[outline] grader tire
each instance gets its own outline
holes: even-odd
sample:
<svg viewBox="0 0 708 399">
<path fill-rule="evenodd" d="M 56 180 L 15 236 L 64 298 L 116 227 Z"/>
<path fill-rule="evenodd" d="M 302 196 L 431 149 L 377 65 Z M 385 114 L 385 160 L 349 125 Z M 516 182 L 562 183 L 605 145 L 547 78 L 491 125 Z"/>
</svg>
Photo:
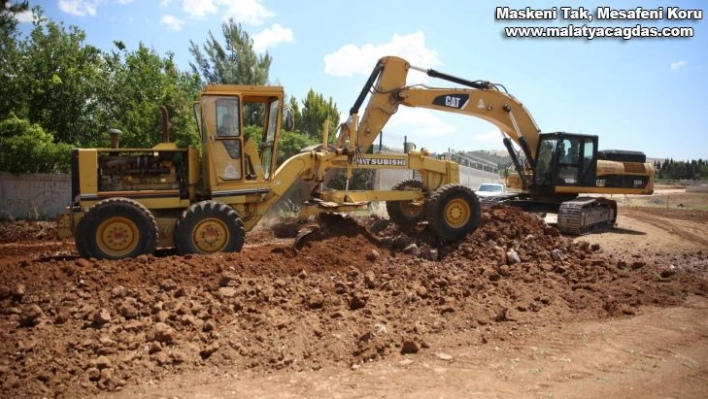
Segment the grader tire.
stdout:
<svg viewBox="0 0 708 399">
<path fill-rule="evenodd" d="M 113 260 L 136 257 L 145 254 L 152 254 L 156 250 L 158 237 L 158 229 L 156 221 L 151 212 L 141 204 L 128 198 L 111 198 L 99 202 L 90 208 L 78 223 L 75 236 L 76 246 L 80 256 L 85 258 L 106 259 Z"/>
<path fill-rule="evenodd" d="M 442 241 L 450 242 L 460 240 L 477 229 L 481 218 L 481 210 L 478 198 L 470 188 L 457 184 L 447 184 L 432 193 L 425 205 L 425 215 L 428 222 L 428 226 L 436 237 Z"/>
<path fill-rule="evenodd" d="M 395 223 L 403 229 L 413 226 L 424 219 L 424 206 L 415 206 L 409 201 L 386 201 L 386 207 L 389 217 L 389 219 Z M 412 191 L 410 190 L 425 191 L 422 182 L 417 180 L 405 180 L 395 185 L 391 190 L 400 191 Z"/>
<path fill-rule="evenodd" d="M 232 207 L 215 201 L 203 201 L 192 205 L 183 212 L 175 227 L 175 241 L 178 253 L 183 254 L 208 254 L 220 252 L 240 252 L 244 244 L 245 234 L 243 223 L 240 217 Z"/>
</svg>

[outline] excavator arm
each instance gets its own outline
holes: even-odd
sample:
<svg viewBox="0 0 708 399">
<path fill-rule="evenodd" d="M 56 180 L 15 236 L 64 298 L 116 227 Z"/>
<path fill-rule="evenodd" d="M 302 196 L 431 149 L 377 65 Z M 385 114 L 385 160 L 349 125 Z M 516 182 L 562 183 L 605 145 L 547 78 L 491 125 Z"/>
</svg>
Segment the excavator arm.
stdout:
<svg viewBox="0 0 708 399">
<path fill-rule="evenodd" d="M 348 153 L 364 151 L 369 148 L 390 118 L 397 110 L 399 105 L 424 108 L 473 116 L 487 121 L 499 128 L 523 182 L 525 177 L 524 169 L 529 171 L 535 158 L 540 131 L 532 117 L 521 102 L 505 91 L 502 86 L 483 81 L 471 81 L 453 76 L 430 69 L 424 69 L 412 66 L 404 59 L 392 55 L 379 60 L 351 110 L 349 118 L 340 128 L 339 147 L 344 147 Z M 410 69 L 415 69 L 432 77 L 441 79 L 465 86 L 461 88 L 438 88 L 421 85 L 406 86 L 407 75 Z M 509 140 L 513 140 L 522 150 L 527 160 L 527 166 L 522 166 L 516 157 Z M 358 112 L 365 98 L 370 92 L 371 96 L 363 115 L 359 120 Z"/>
</svg>

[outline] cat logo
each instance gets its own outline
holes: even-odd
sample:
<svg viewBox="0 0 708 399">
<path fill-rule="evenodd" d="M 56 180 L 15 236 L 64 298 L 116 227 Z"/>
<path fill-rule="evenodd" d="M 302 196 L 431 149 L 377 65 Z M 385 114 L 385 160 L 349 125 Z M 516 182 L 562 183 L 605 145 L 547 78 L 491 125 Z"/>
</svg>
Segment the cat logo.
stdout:
<svg viewBox="0 0 708 399">
<path fill-rule="evenodd" d="M 446 95 L 442 95 L 435 97 L 433 101 L 433 105 L 442 106 L 442 107 L 458 109 L 464 109 L 468 102 L 469 98 L 469 94 L 450 94 Z"/>
</svg>

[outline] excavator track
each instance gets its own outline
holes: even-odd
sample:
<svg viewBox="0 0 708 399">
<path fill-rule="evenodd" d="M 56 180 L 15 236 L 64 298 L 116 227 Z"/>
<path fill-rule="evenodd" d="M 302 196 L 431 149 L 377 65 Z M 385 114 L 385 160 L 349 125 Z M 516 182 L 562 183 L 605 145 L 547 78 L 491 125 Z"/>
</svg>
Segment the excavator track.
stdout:
<svg viewBox="0 0 708 399">
<path fill-rule="evenodd" d="M 616 223 L 617 209 L 616 202 L 605 198 L 581 197 L 572 200 L 563 202 L 558 211 L 557 227 L 562 234 L 581 235 L 613 227 Z"/>
</svg>

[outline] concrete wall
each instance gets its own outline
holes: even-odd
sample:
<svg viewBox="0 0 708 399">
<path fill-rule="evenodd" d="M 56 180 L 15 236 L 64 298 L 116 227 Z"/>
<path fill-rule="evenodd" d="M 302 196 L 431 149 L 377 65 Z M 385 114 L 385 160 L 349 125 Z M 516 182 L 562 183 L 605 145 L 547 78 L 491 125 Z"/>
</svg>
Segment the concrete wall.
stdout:
<svg viewBox="0 0 708 399">
<path fill-rule="evenodd" d="M 71 189 L 70 176 L 66 174 L 24 174 L 16 175 L 5 172 L 0 172 L 0 219 L 55 219 L 71 201 Z"/>
<path fill-rule="evenodd" d="M 704 183 L 700 184 L 690 185 L 685 186 L 686 193 L 687 192 L 708 193 L 708 184 Z"/>
</svg>

